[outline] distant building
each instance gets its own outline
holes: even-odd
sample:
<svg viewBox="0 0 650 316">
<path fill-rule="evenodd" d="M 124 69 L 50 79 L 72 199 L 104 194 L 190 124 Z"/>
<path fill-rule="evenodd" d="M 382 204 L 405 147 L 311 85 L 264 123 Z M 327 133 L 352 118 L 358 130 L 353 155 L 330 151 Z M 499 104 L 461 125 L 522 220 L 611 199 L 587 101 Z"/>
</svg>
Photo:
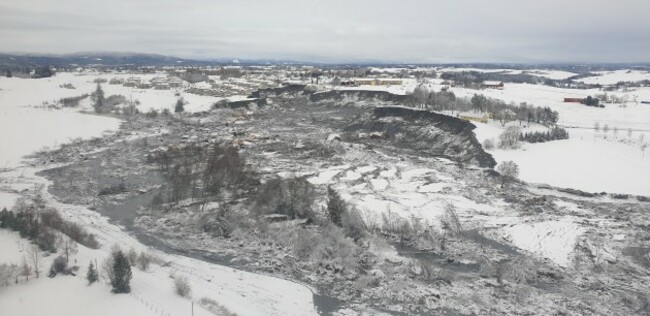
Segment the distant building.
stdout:
<svg viewBox="0 0 650 316">
<path fill-rule="evenodd" d="M 481 87 L 485 89 L 496 89 L 503 90 L 504 88 L 504 83 L 500 81 L 486 81 L 482 83 Z"/>
<path fill-rule="evenodd" d="M 168 81 L 168 85 L 173 88 L 177 88 L 182 86 L 183 84 L 183 80 L 178 77 L 169 77 Z"/>
<path fill-rule="evenodd" d="M 464 113 L 459 115 L 459 118 L 463 120 L 469 121 L 473 121 L 483 123 L 488 123 L 489 118 L 488 115 L 484 114 L 468 113 Z"/>
<path fill-rule="evenodd" d="M 354 79 L 353 81 L 355 86 L 366 85 L 376 86 L 380 86 L 385 85 L 385 86 L 396 85 L 402 85 L 404 81 L 397 79 L 385 79 L 374 78 L 370 79 Z"/>
<path fill-rule="evenodd" d="M 567 103 L 582 103 L 584 99 L 582 98 L 564 98 L 564 102 Z"/>
<path fill-rule="evenodd" d="M 130 77 L 122 84 L 126 87 L 135 87 L 141 84 L 141 78 L 137 77 Z"/>
</svg>

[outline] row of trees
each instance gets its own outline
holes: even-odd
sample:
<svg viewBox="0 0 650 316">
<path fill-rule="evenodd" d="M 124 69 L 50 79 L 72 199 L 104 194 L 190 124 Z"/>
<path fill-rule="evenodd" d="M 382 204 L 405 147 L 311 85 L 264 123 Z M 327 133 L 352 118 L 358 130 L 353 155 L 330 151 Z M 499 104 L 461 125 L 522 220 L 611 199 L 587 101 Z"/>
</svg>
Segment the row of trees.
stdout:
<svg viewBox="0 0 650 316">
<path fill-rule="evenodd" d="M 445 72 L 440 75 L 440 79 L 454 81 L 456 85 L 472 88 L 480 88 L 481 84 L 486 81 L 498 81 L 518 83 L 541 84 L 545 83 L 546 79 L 541 77 L 528 74 L 513 74 L 502 72 L 489 72 L 467 71 L 461 72 Z"/>
<path fill-rule="evenodd" d="M 554 127 L 548 131 L 542 132 L 539 131 L 522 133 L 520 135 L 520 140 L 531 143 L 539 143 L 557 140 L 569 139 L 569 134 L 565 129 L 558 127 Z"/>
<path fill-rule="evenodd" d="M 6 209 L 0 210 L 0 228 L 7 228 L 18 232 L 22 237 L 31 240 L 44 251 L 56 252 L 58 248 L 67 248 L 70 240 L 95 249 L 99 247 L 94 235 L 89 233 L 82 227 L 74 223 L 63 220 L 56 210 L 49 208 L 40 207 L 36 204 L 29 205 L 25 203 L 18 203 L 15 213 Z M 68 238 L 58 237 L 56 233 L 58 231 Z"/>
<path fill-rule="evenodd" d="M 589 97 L 583 99 L 581 103 L 588 106 L 597 107 L 605 107 L 602 105 L 600 105 L 600 100 L 591 96 L 587 96 Z"/>
<path fill-rule="evenodd" d="M 519 105 L 512 103 L 508 104 L 500 100 L 489 98 L 481 94 L 475 94 L 471 99 L 461 98 L 457 98 L 453 92 L 449 91 L 444 91 L 438 92 L 432 91 L 423 86 L 418 86 L 414 90 L 407 98 L 406 103 L 412 106 L 431 108 L 438 111 L 473 111 L 482 113 L 486 113 L 493 118 L 498 120 L 505 126 L 506 123 L 513 121 L 532 123 L 537 123 L 549 126 L 555 125 L 559 119 L 559 114 L 548 107 L 538 107 L 522 103 Z"/>
<path fill-rule="evenodd" d="M 486 81 L 496 81 L 516 83 L 523 83 L 539 85 L 544 85 L 562 88 L 577 88 L 581 89 L 594 88 L 600 88 L 599 84 L 586 84 L 575 80 L 586 77 L 596 75 L 589 73 L 585 73 L 568 78 L 559 80 L 547 78 L 533 74 L 524 72 L 517 74 L 510 73 L 502 71 L 498 72 L 461 71 L 463 72 L 445 72 L 440 75 L 441 79 L 453 81 L 456 85 L 476 89 L 481 88 L 482 83 Z"/>
</svg>

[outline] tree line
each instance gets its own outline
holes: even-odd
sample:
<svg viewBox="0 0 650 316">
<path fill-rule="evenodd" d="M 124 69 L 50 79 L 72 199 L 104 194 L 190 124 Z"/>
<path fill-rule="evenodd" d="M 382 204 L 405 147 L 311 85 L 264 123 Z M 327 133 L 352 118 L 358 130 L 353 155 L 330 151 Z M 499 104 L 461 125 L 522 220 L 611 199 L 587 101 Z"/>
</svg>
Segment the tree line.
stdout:
<svg viewBox="0 0 650 316">
<path fill-rule="evenodd" d="M 559 140 L 568 139 L 569 135 L 567 131 L 560 127 L 554 127 L 548 131 L 542 132 L 538 131 L 522 133 L 520 135 L 520 140 L 531 143 L 541 143 L 555 140 Z"/>
<path fill-rule="evenodd" d="M 407 96 L 406 104 L 413 106 L 431 108 L 438 111 L 472 111 L 489 114 L 492 118 L 499 120 L 504 126 L 507 122 L 514 121 L 542 124 L 548 126 L 552 126 L 556 124 L 559 119 L 559 113 L 548 107 L 539 107 L 527 104 L 525 102 L 518 105 L 487 97 L 481 94 L 475 94 L 471 99 L 463 98 L 457 98 L 453 92 L 449 91 L 444 91 L 438 92 L 432 91 L 423 86 L 417 86 L 412 93 Z"/>
</svg>

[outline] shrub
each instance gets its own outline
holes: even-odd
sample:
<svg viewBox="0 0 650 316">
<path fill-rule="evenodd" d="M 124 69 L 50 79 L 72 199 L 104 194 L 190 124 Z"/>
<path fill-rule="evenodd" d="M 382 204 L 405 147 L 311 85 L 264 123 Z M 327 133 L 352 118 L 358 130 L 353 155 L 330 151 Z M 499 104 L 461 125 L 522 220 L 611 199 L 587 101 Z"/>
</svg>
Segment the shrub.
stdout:
<svg viewBox="0 0 650 316">
<path fill-rule="evenodd" d="M 65 274 L 67 270 L 67 262 L 66 258 L 62 256 L 59 256 L 53 260 L 50 270 L 50 277 L 56 276 L 56 274 L 63 273 Z"/>
<path fill-rule="evenodd" d="M 519 173 L 519 169 L 517 164 L 512 161 L 504 161 L 497 167 L 497 171 L 504 177 L 508 178 L 515 179 L 518 177 Z"/>
<path fill-rule="evenodd" d="M 484 150 L 493 150 L 495 147 L 494 140 L 492 139 L 485 139 L 483 143 L 483 146 Z"/>
<path fill-rule="evenodd" d="M 62 105 L 64 107 L 74 107 L 78 106 L 80 101 L 88 97 L 90 95 L 86 94 L 85 94 L 75 97 L 69 97 L 60 99 L 60 101 L 59 101 Z"/>
<path fill-rule="evenodd" d="M 523 256 L 518 257 L 500 262 L 497 266 L 496 277 L 499 284 L 503 284 L 504 280 L 508 280 L 517 283 L 535 283 L 537 279 L 537 271 L 535 262 Z"/>
<path fill-rule="evenodd" d="M 182 275 L 178 275 L 174 277 L 174 284 L 175 290 L 178 295 L 182 297 L 188 297 L 191 293 L 191 287 L 189 281 L 187 277 Z"/>
<path fill-rule="evenodd" d="M 145 271 L 147 271 L 149 267 L 152 260 L 151 256 L 148 254 L 144 252 L 141 252 L 139 256 L 137 258 L 137 264 L 140 270 Z"/>
<path fill-rule="evenodd" d="M 153 109 L 150 109 L 149 111 L 145 113 L 145 116 L 149 118 L 156 118 L 158 115 L 159 114 L 157 110 Z"/>
<path fill-rule="evenodd" d="M 111 78 L 108 83 L 112 85 L 122 84 L 124 83 L 124 79 L 115 77 L 113 78 Z"/>
<path fill-rule="evenodd" d="M 43 228 L 40 233 L 34 241 L 36 245 L 38 245 L 41 250 L 46 251 L 52 252 L 56 252 L 57 248 L 57 236 L 52 230 L 47 228 Z"/>
<path fill-rule="evenodd" d="M 230 238 L 233 232 L 238 228 L 245 226 L 247 221 L 245 215 L 232 211 L 230 207 L 226 204 L 222 202 L 216 210 L 217 211 L 208 212 L 200 217 L 200 225 L 204 231 L 209 232 L 216 236 Z"/>
<path fill-rule="evenodd" d="M 116 106 L 120 104 L 126 104 L 127 102 L 127 98 L 121 95 L 111 95 L 105 99 L 104 103 L 107 108 L 112 109 Z"/>
<path fill-rule="evenodd" d="M 282 241 L 291 248 L 294 255 L 300 260 L 304 261 L 314 269 L 320 268 L 337 273 L 342 273 L 346 271 L 356 273 L 364 268 L 361 255 L 362 249 L 351 239 L 346 237 L 344 231 L 340 228 L 332 224 L 314 229 L 298 228 L 289 233 L 288 238 Z"/>
<path fill-rule="evenodd" d="M 215 301 L 211 299 L 204 297 L 199 301 L 199 305 L 203 306 L 202 307 L 216 315 L 229 316 L 235 316 L 238 314 L 233 313 Z"/>
</svg>

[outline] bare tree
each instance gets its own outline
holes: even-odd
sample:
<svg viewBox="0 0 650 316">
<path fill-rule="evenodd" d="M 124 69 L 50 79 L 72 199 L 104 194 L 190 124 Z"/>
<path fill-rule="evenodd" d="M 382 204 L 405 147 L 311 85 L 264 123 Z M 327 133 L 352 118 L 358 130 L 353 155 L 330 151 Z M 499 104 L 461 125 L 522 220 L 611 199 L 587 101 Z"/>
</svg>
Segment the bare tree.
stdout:
<svg viewBox="0 0 650 316">
<path fill-rule="evenodd" d="M 509 109 L 505 109 L 497 113 L 496 117 L 504 128 L 507 123 L 508 123 L 515 120 L 516 118 L 516 113 L 513 111 Z"/>
<path fill-rule="evenodd" d="M 26 280 L 27 282 L 28 280 L 32 270 L 31 265 L 30 267 L 26 260 L 24 256 L 20 268 L 20 275 L 24 276 Z"/>
<path fill-rule="evenodd" d="M 111 282 L 114 278 L 114 270 L 113 272 L 114 259 L 112 255 L 108 257 L 107 257 L 102 264 L 102 271 L 103 273 L 101 275 L 104 280 L 108 282 Z"/>
<path fill-rule="evenodd" d="M 60 246 L 62 249 L 66 257 L 66 262 L 69 262 L 69 259 L 70 255 L 75 255 L 78 251 L 76 242 L 70 238 L 66 236 L 63 236 L 59 241 Z"/>
<path fill-rule="evenodd" d="M 510 178 L 515 179 L 518 177 L 519 171 L 518 165 L 512 161 L 504 161 L 497 167 L 497 171 L 503 176 L 507 178 Z"/>
<path fill-rule="evenodd" d="M 33 267 L 36 278 L 39 278 L 40 271 L 39 270 L 39 264 L 40 258 L 41 256 L 39 247 L 35 244 L 31 244 L 29 248 L 28 249 L 28 257 Z"/>
<path fill-rule="evenodd" d="M 138 257 L 138 255 L 134 248 L 130 248 L 130 249 L 126 255 L 130 265 L 133 266 L 137 265 L 136 264 L 136 261 Z"/>
<path fill-rule="evenodd" d="M 520 140 L 521 132 L 518 127 L 510 126 L 499 136 L 499 147 L 503 149 L 518 149 L 520 145 Z"/>
</svg>

